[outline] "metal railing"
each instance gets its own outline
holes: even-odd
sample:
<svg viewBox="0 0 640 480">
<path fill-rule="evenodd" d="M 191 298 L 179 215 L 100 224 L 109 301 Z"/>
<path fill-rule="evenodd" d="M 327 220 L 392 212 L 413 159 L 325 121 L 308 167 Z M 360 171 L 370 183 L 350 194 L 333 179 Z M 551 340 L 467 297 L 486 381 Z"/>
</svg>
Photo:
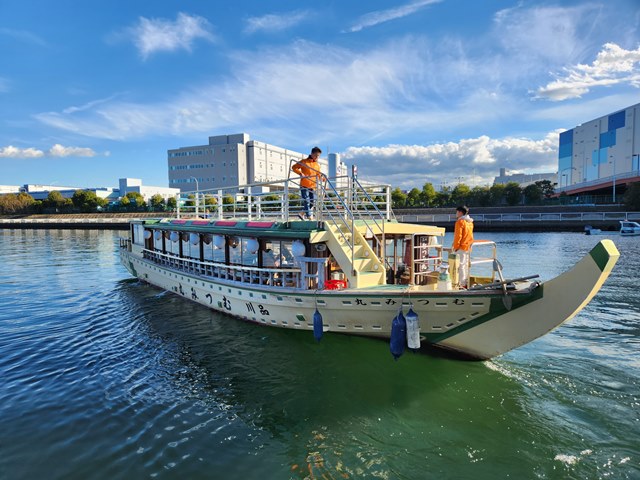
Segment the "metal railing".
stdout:
<svg viewBox="0 0 640 480">
<path fill-rule="evenodd" d="M 201 261 L 197 259 L 184 258 L 145 249 L 142 257 L 165 267 L 212 278 L 243 283 L 296 288 L 307 288 L 302 285 L 303 275 L 301 268 L 288 269 L 282 268 L 262 268 Z"/>
<path fill-rule="evenodd" d="M 47 224 L 51 223 L 66 224 L 89 224 L 93 223 L 100 224 L 110 223 L 115 224 L 128 224 L 131 219 L 129 218 L 103 218 L 96 216 L 97 217 L 85 218 L 57 218 L 53 217 L 49 218 L 22 218 L 8 219 L 6 218 L 0 219 L 0 224 Z"/>
<path fill-rule="evenodd" d="M 303 202 L 300 196 L 300 178 L 295 177 L 271 182 L 265 182 L 214 189 L 182 192 L 177 196 L 177 218 L 241 219 L 256 220 L 270 219 L 274 220 L 289 221 L 291 217 L 303 213 Z M 328 215 L 327 204 L 324 200 L 326 196 L 339 198 L 330 198 L 336 210 L 350 211 L 355 219 L 368 218 L 375 214 L 390 219 L 394 217 L 391 208 L 390 186 L 382 184 L 363 185 L 345 175 L 331 178 L 326 178 L 326 182 L 319 182 L 315 191 L 317 197 L 314 206 L 315 220 L 324 221 Z"/>
<path fill-rule="evenodd" d="M 489 214 L 476 214 L 472 215 L 474 221 L 493 222 L 517 222 L 574 221 L 607 221 L 630 220 L 635 221 L 640 220 L 640 212 L 589 212 L 575 213 L 571 212 L 561 213 L 544 212 L 540 213 L 511 213 Z M 399 220 L 403 222 L 414 223 L 422 223 L 455 222 L 456 218 L 455 214 L 422 214 L 418 215 L 403 215 L 399 216 Z"/>
<path fill-rule="evenodd" d="M 394 218 L 390 201 L 390 190 L 388 186 L 364 186 L 354 177 L 344 177 L 347 183 L 341 182 L 343 186 L 338 188 L 329 180 L 318 184 L 319 197 L 316 206 L 316 214 L 328 224 L 335 227 L 336 233 L 342 241 L 343 245 L 348 248 L 352 266 L 354 261 L 356 221 L 364 222 L 364 227 L 372 231 L 381 232 L 380 236 L 372 235 L 373 242 L 378 251 L 382 253 L 385 240 L 385 221 Z"/>
<path fill-rule="evenodd" d="M 355 177 L 343 176 L 328 178 L 319 171 L 314 176 L 289 178 L 277 181 L 257 183 L 218 189 L 181 192 L 177 199 L 177 218 L 227 219 L 272 220 L 289 221 L 292 216 L 302 216 L 304 209 L 304 200 L 299 196 L 300 182 L 303 178 L 312 178 L 316 181 L 314 209 L 314 221 L 323 221 L 335 226 L 338 233 L 351 252 L 351 259 L 353 264 L 354 246 L 355 220 L 362 220 L 367 228 L 381 233 L 380 237 L 374 236 L 374 242 L 379 242 L 378 249 L 384 244 L 384 222 L 395 218 L 391 206 L 391 186 L 382 184 L 361 184 Z"/>
</svg>

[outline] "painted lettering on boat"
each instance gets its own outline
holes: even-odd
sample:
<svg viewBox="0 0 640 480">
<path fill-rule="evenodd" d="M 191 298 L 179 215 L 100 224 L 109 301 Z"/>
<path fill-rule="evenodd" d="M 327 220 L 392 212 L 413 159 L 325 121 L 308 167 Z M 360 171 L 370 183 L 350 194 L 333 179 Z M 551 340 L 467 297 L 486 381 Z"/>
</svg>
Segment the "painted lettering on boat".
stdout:
<svg viewBox="0 0 640 480">
<path fill-rule="evenodd" d="M 232 309 L 230 300 L 225 296 L 223 296 L 223 305 L 225 309 L 229 311 Z"/>
<path fill-rule="evenodd" d="M 264 316 L 270 316 L 269 312 L 261 303 L 257 305 L 259 313 Z M 252 313 L 255 313 L 255 308 L 252 302 L 247 302 L 246 305 L 248 311 Z"/>
</svg>

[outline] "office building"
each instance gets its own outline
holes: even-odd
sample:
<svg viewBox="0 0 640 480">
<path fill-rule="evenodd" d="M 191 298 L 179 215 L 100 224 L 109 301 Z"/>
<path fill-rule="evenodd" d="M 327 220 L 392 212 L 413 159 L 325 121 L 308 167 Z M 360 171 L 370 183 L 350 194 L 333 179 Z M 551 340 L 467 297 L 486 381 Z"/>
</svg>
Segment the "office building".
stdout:
<svg viewBox="0 0 640 480">
<path fill-rule="evenodd" d="M 618 193 L 622 193 L 627 184 L 640 180 L 640 103 L 598 118 L 561 133 L 559 140 L 558 184 L 559 190 L 569 194 L 584 192 L 607 192 L 618 187 Z"/>
<path fill-rule="evenodd" d="M 500 168 L 500 175 L 494 178 L 494 184 L 506 184 L 510 182 L 518 183 L 522 188 L 540 181 L 548 180 L 552 183 L 557 183 L 557 174 L 554 172 L 548 173 L 528 174 L 518 173 L 508 174 L 506 168 Z"/>
<path fill-rule="evenodd" d="M 302 153 L 250 139 L 249 134 L 242 133 L 238 134 L 211 136 L 207 145 L 191 146 L 168 150 L 169 185 L 184 191 L 205 190 L 276 181 L 286 179 L 289 175 L 292 160 L 300 160 L 307 157 L 308 153 Z M 336 170 L 344 167 L 337 155 L 329 156 L 329 162 L 325 159 L 318 159 L 323 172 L 331 177 L 335 176 L 335 171 L 328 175 L 330 162 Z"/>
<path fill-rule="evenodd" d="M 53 185 L 31 184 L 26 184 L 19 188 L 19 191 L 27 193 L 32 196 L 35 200 L 45 200 L 51 191 L 58 191 L 65 198 L 72 198 L 74 194 L 77 190 L 93 191 L 97 197 L 105 199 L 112 203 L 117 201 L 128 193 L 133 192 L 139 193 L 147 203 L 153 195 L 159 194 L 166 200 L 167 198 L 174 197 L 179 193 L 179 189 L 173 188 L 149 186 L 143 186 L 141 179 L 121 178 L 119 181 L 119 188 L 109 187 L 91 187 L 89 188 Z"/>
</svg>

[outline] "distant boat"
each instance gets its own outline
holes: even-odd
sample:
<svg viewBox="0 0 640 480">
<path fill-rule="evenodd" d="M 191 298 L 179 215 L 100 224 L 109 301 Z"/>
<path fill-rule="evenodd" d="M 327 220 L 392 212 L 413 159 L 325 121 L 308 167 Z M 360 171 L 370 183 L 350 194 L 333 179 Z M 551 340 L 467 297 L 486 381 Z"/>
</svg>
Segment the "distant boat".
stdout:
<svg viewBox="0 0 640 480">
<path fill-rule="evenodd" d="M 640 224 L 636 222 L 630 221 L 620 221 L 621 226 L 620 231 L 620 235 L 625 236 L 636 236 L 640 235 Z"/>
<path fill-rule="evenodd" d="M 535 340 L 574 317 L 597 294 L 620 256 L 612 240 L 603 239 L 570 270 L 549 281 L 538 281 L 538 274 L 505 280 L 494 242 L 483 240 L 474 241 L 470 262 L 470 283 L 464 288 L 457 286 L 457 256 L 442 244 L 445 228 L 398 222 L 391 209 L 391 186 L 363 184 L 355 176 L 328 179 L 317 184 L 313 220 L 298 219 L 301 212 L 298 178 L 211 191 L 184 192 L 178 200 L 178 218 L 131 221 L 129 238 L 120 239 L 120 260 L 134 277 L 217 311 L 265 326 L 307 331 L 319 340 L 324 333 L 338 333 L 389 339 L 391 352 L 396 359 L 406 348 L 435 347 L 476 359 L 489 359 Z M 207 207 L 207 218 L 200 216 L 202 204 Z"/>
</svg>

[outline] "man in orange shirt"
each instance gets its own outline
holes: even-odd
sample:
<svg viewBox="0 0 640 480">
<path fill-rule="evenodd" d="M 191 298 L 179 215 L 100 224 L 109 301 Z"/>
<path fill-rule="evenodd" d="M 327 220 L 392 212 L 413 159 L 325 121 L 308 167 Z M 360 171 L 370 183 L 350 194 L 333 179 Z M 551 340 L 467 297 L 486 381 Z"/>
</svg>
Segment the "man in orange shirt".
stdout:
<svg viewBox="0 0 640 480">
<path fill-rule="evenodd" d="M 469 256 L 473 241 L 473 219 L 468 215 L 469 211 L 468 207 L 459 205 L 456 209 L 456 220 L 454 232 L 454 238 L 452 247 L 452 251 L 459 255 L 459 287 L 468 288 L 469 274 Z"/>
<path fill-rule="evenodd" d="M 324 179 L 324 175 L 320 172 L 320 166 L 317 160 L 322 152 L 319 147 L 313 147 L 309 156 L 301 161 L 296 163 L 292 166 L 292 170 L 301 176 L 300 183 L 300 191 L 303 201 L 305 216 L 307 220 L 311 219 L 311 214 L 314 207 L 315 199 L 315 192 L 317 180 Z"/>
</svg>

